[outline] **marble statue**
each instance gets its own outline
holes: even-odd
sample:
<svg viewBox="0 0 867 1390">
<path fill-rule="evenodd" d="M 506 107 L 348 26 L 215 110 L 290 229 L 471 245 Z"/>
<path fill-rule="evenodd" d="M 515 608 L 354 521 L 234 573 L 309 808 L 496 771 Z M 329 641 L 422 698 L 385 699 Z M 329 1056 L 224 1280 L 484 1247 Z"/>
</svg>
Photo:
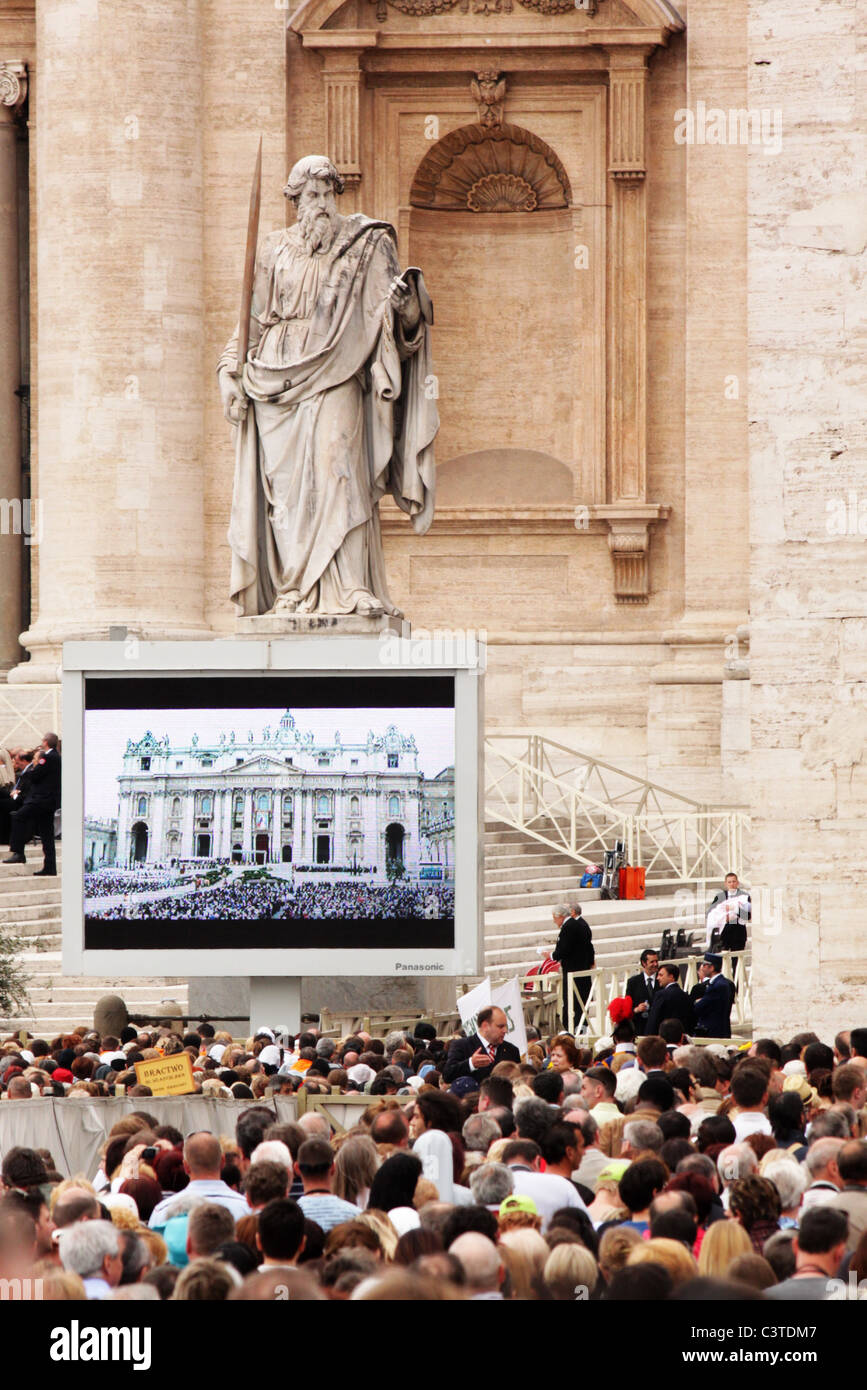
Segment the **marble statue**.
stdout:
<svg viewBox="0 0 867 1390">
<path fill-rule="evenodd" d="M 310 155 L 294 165 L 284 192 L 296 207 L 296 225 L 268 235 L 259 245 L 254 271 L 248 351 L 238 374 L 238 330 L 219 359 L 218 378 L 225 416 L 237 427 L 234 487 L 229 537 L 232 554 L 231 596 L 242 615 L 307 613 L 375 616 L 398 613 L 388 595 L 377 502 L 388 490 L 422 535 L 432 522 L 434 497 L 433 442 L 438 426 L 430 353 L 431 303 L 420 270 L 400 271 L 393 227 L 360 214 L 341 216 L 335 203 L 344 181 L 328 158 Z"/>
</svg>

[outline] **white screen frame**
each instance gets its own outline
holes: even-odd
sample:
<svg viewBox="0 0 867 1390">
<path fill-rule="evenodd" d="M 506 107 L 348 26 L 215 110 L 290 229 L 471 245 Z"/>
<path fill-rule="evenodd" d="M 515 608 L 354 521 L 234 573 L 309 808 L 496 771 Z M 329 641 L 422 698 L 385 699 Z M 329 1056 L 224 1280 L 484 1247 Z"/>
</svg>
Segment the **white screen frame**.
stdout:
<svg viewBox="0 0 867 1390">
<path fill-rule="evenodd" d="M 263 977 L 267 976 L 437 978 L 479 975 L 483 951 L 483 791 L 482 758 L 484 644 L 469 634 L 455 642 L 389 636 L 387 648 L 383 638 L 324 636 L 311 638 L 221 639 L 185 642 L 141 642 L 132 637 L 121 641 L 64 643 L 63 651 L 63 792 L 62 973 L 86 977 L 185 976 Z M 173 677 L 259 677 L 290 672 L 299 676 L 346 675 L 453 676 L 455 683 L 455 943 L 452 949 L 440 950 L 315 948 L 302 951 L 260 948 L 214 949 L 209 948 L 93 950 L 85 947 L 83 897 L 84 857 L 84 748 L 85 680 L 98 676 Z"/>
</svg>

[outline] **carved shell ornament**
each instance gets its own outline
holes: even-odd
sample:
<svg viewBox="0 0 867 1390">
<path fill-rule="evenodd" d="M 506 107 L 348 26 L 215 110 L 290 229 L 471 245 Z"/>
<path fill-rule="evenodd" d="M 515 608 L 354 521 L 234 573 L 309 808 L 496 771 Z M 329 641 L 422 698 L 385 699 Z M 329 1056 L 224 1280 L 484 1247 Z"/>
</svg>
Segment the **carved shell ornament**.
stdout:
<svg viewBox="0 0 867 1390">
<path fill-rule="evenodd" d="M 535 190 L 526 180 L 516 175 L 507 173 L 498 173 L 485 176 L 472 185 L 467 195 L 467 206 L 472 212 L 487 213 L 533 211 L 537 205 L 537 198 Z"/>
<path fill-rule="evenodd" d="M 529 131 L 511 124 L 504 124 L 493 130 L 479 125 L 462 127 L 444 136 L 418 166 L 410 191 L 410 206 L 434 210 L 520 212 L 547 211 L 570 206 L 572 201 L 571 187 L 564 167 L 550 146 Z"/>
</svg>

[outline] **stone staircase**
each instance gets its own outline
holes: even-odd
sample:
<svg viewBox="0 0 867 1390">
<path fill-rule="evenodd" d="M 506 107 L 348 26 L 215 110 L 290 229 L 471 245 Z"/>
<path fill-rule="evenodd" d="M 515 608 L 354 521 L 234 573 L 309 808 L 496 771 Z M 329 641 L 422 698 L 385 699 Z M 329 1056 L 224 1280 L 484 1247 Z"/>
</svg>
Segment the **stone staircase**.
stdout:
<svg viewBox="0 0 867 1390">
<path fill-rule="evenodd" d="M 585 919 L 591 927 L 597 966 L 636 971 L 640 952 L 646 946 L 658 948 L 664 930 L 684 928 L 695 933 L 695 941 L 704 943 L 705 929 L 704 912 L 686 912 L 683 903 L 672 896 L 660 896 L 638 901 L 590 901 L 583 891 L 580 895 Z M 549 909 L 515 909 L 485 913 L 485 973 L 499 976 L 524 973 L 541 961 L 539 948 L 553 946 L 557 933 Z"/>
<path fill-rule="evenodd" d="M 578 897 L 592 929 L 598 965 L 636 970 L 638 953 L 645 945 L 658 946 L 664 928 L 686 927 L 704 934 L 704 911 L 700 903 L 691 915 L 685 911 L 683 901 L 650 886 L 650 895 L 643 901 L 600 901 L 598 889 L 578 889 L 582 865 L 499 821 L 485 822 L 485 971 L 495 976 L 520 975 L 542 960 L 538 948 L 551 946 L 557 937 L 550 912 L 565 898 Z M 16 1018 L 0 1018 L 0 1031 L 24 1028 L 47 1035 L 92 1022 L 93 1008 L 99 997 L 106 992 L 120 992 L 131 1012 L 159 1015 L 171 1001 L 183 1011 L 188 1007 L 188 981 L 176 978 L 101 979 L 63 976 L 61 954 L 61 879 L 35 879 L 33 875 L 42 858 L 31 845 L 28 866 L 0 866 L 0 923 L 22 941 L 20 959 L 30 979 L 30 1010 Z M 62 870 L 62 845 L 58 843 L 58 868 Z"/>
<path fill-rule="evenodd" d="M 520 831 L 498 821 L 485 821 L 485 913 L 515 907 L 555 907 L 564 898 L 577 893 L 583 866 L 568 855 L 560 853 Z M 599 899 L 599 889 L 583 889 L 581 893 L 582 901 Z"/>
<path fill-rule="evenodd" d="M 34 872 L 41 864 L 41 854 L 34 845 L 28 847 L 28 865 L 0 865 L 0 922 L 4 930 L 18 937 L 22 945 L 18 958 L 29 977 L 29 1009 L 20 1015 L 0 1018 L 0 1031 L 9 1032 L 22 1027 L 39 1034 L 56 1034 L 82 1024 L 92 1027 L 94 1004 L 104 993 L 117 992 L 124 998 L 131 1013 L 160 1014 L 169 1000 L 187 1009 L 187 980 L 142 977 L 132 980 L 63 976 L 62 971 L 61 938 L 61 894 L 62 846 L 57 843 L 59 877 L 52 879 L 33 878 Z"/>
<path fill-rule="evenodd" d="M 639 955 L 644 946 L 658 947 L 665 929 L 694 931 L 696 941 L 705 942 L 705 908 L 712 893 L 678 896 L 649 882 L 645 900 L 601 901 L 599 890 L 578 888 L 583 865 L 499 821 L 487 820 L 485 826 L 485 972 L 494 976 L 521 975 L 541 962 L 540 948 L 552 946 L 557 938 L 551 910 L 564 900 L 576 897 L 592 930 L 597 965 L 636 973 Z"/>
</svg>

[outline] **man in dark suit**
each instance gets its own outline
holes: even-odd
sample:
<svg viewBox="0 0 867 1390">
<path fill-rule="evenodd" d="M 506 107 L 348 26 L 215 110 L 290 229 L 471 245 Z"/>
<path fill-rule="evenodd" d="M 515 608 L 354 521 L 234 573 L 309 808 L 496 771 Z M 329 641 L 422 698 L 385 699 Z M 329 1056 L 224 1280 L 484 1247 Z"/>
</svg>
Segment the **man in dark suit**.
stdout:
<svg viewBox="0 0 867 1390">
<path fill-rule="evenodd" d="M 641 972 L 629 978 L 626 985 L 626 994 L 633 1002 L 633 1023 L 637 1037 L 647 1032 L 647 1017 L 657 989 L 657 981 L 656 977 L 659 963 L 659 953 L 650 947 L 642 951 L 640 958 Z"/>
<path fill-rule="evenodd" d="M 493 1066 L 502 1061 L 520 1062 L 520 1054 L 515 1046 L 505 1041 L 508 1024 L 506 1014 L 498 1006 L 488 1006 L 479 1011 L 477 1023 L 478 1032 L 469 1038 L 455 1040 L 450 1046 L 447 1058 L 442 1068 L 442 1078 L 448 1085 L 463 1076 L 477 1077 L 480 1082 L 491 1073 Z"/>
<path fill-rule="evenodd" d="M 591 970 L 595 963 L 595 951 L 593 946 L 591 929 L 581 914 L 581 905 L 577 903 L 556 908 L 552 914 L 555 924 L 559 930 L 558 940 L 552 952 L 552 959 L 560 963 L 562 976 L 563 1026 L 570 1033 L 574 1032 L 572 991 L 570 978 L 573 973 Z M 577 980 L 576 985 L 582 1004 L 586 1005 L 592 982 L 588 976 Z"/>
<path fill-rule="evenodd" d="M 22 809 L 27 796 L 29 775 L 32 771 L 32 760 L 35 754 L 21 749 L 15 749 L 11 755 L 13 778 L 11 784 L 2 788 L 0 794 L 4 794 L 6 818 L 5 831 L 3 838 L 3 843 L 11 843 L 12 829 L 14 824 L 13 815 Z"/>
<path fill-rule="evenodd" d="M 49 732 L 44 737 L 27 778 L 27 796 L 23 807 L 13 813 L 10 840 L 11 853 L 3 863 L 25 863 L 25 845 L 35 833 L 41 837 L 44 857 L 43 868 L 37 872 L 37 876 L 56 876 L 56 862 L 54 832 L 54 814 L 60 804 L 61 786 L 61 759 L 58 750 L 59 736 Z"/>
<path fill-rule="evenodd" d="M 658 1034 L 661 1023 L 665 1020 L 671 1018 L 679 1020 L 685 1032 L 692 1033 L 694 1026 L 694 1007 L 689 997 L 681 988 L 679 984 L 680 973 L 678 965 L 674 963 L 660 964 L 657 975 L 658 987 L 647 1017 L 647 1035 Z"/>
<path fill-rule="evenodd" d="M 723 962 L 721 955 L 708 952 L 704 956 L 699 968 L 699 974 L 704 986 L 703 992 L 697 999 L 692 992 L 696 1021 L 695 1032 L 697 1036 L 728 1039 L 731 1035 L 730 1016 L 735 994 L 735 985 L 721 974 Z"/>
</svg>

